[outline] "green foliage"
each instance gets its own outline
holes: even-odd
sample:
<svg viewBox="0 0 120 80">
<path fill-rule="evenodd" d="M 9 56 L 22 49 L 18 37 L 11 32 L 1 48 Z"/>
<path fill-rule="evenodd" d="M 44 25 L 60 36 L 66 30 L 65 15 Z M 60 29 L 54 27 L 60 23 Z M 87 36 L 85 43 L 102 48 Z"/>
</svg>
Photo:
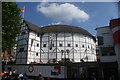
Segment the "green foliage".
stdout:
<svg viewBox="0 0 120 80">
<path fill-rule="evenodd" d="M 20 10 L 15 2 L 3 2 L 2 5 L 2 51 L 4 52 L 6 49 L 7 51 L 10 50 L 13 46 L 14 48 L 14 44 L 15 45 L 17 41 L 16 42 L 16 37 L 17 37 L 20 30 L 19 29 L 21 16 L 20 15 Z"/>
</svg>

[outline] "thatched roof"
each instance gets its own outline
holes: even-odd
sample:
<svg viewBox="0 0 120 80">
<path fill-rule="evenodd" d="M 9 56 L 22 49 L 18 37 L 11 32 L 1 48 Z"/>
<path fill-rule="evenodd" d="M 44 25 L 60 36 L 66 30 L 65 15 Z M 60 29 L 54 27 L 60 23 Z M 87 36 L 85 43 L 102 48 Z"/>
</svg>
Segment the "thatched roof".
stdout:
<svg viewBox="0 0 120 80">
<path fill-rule="evenodd" d="M 53 32 L 54 33 L 59 33 L 63 32 L 68 33 L 78 33 L 89 36 L 93 38 L 95 41 L 95 37 L 87 31 L 82 28 L 68 25 L 53 25 L 41 27 L 39 27 L 29 22 L 24 20 L 24 21 L 27 25 L 29 28 L 30 29 L 36 32 L 41 34 Z"/>
<path fill-rule="evenodd" d="M 40 27 L 37 26 L 25 20 L 24 19 L 24 23 L 28 26 L 29 29 L 39 33 L 40 31 Z"/>
</svg>

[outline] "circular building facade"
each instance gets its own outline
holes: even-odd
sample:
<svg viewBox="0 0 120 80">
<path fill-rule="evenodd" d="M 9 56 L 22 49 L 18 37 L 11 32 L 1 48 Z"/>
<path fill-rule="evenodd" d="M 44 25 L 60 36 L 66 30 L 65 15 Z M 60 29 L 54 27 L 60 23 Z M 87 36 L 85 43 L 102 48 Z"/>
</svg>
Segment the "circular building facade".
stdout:
<svg viewBox="0 0 120 80">
<path fill-rule="evenodd" d="M 95 37 L 94 37 L 87 31 L 79 27 L 70 26 L 66 25 L 53 25 L 49 26 L 41 27 L 39 32 L 41 32 L 38 34 L 42 35 L 40 37 L 40 61 L 42 61 L 44 63 L 55 63 L 59 61 L 68 60 L 75 62 L 88 61 L 96 61 L 96 50 Z"/>
</svg>

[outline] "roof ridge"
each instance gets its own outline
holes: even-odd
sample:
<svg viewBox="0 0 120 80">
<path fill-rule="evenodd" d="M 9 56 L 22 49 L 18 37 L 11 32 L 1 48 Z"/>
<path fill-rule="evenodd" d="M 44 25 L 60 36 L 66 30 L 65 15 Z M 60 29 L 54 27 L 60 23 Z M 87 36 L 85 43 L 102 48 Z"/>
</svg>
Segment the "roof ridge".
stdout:
<svg viewBox="0 0 120 80">
<path fill-rule="evenodd" d="M 38 33 L 44 33 L 57 32 L 64 32 L 68 33 L 66 32 L 70 33 L 70 32 L 74 33 L 78 33 L 82 34 L 93 37 L 94 39 L 94 36 L 86 30 L 80 27 L 78 27 L 70 25 L 52 25 L 41 27 L 39 27 L 25 20 L 24 21 L 27 25 L 29 28 L 30 29 Z M 57 26 L 57 27 L 56 28 L 56 26 Z"/>
</svg>

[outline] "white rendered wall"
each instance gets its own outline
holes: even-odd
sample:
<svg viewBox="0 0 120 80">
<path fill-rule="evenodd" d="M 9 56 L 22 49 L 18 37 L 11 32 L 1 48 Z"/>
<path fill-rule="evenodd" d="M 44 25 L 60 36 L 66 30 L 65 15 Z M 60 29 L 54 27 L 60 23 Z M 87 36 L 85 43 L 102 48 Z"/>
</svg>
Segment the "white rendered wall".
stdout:
<svg viewBox="0 0 120 80">
<path fill-rule="evenodd" d="M 83 59 L 86 61 L 96 61 L 96 46 L 95 42 L 92 37 L 83 35 L 82 34 L 74 33 L 44 33 L 42 36 L 42 43 L 40 43 L 40 37 L 41 35 L 38 36 L 38 33 L 33 31 L 32 30 L 28 30 L 28 28 L 24 23 L 24 27 L 21 28 L 21 32 L 19 37 L 18 40 L 18 46 L 17 50 L 18 50 L 16 63 L 19 64 L 28 64 L 32 62 L 37 62 L 38 64 L 41 60 L 44 63 L 46 63 L 50 61 L 52 62 L 54 58 L 55 59 L 58 61 L 60 61 L 65 58 L 69 58 L 70 60 L 76 62 L 80 62 L 82 58 Z M 63 54 L 62 54 L 61 50 L 65 50 L 64 51 L 68 50 L 70 51 L 68 55 L 65 51 Z M 24 48 L 24 51 L 20 52 L 20 48 Z M 25 34 L 23 35 L 22 33 L 24 30 Z M 52 48 L 50 50 L 50 48 L 52 44 Z M 88 57 L 88 60 L 84 58 Z M 44 44 L 46 44 L 45 48 L 44 45 Z M 59 45 L 62 44 L 62 46 Z M 67 45 L 69 44 L 70 46 Z M 40 47 L 41 44 L 41 49 Z M 29 31 L 29 33 L 27 32 Z M 57 37 L 57 41 L 56 39 Z M 40 53 L 41 51 L 41 55 Z"/>
<path fill-rule="evenodd" d="M 98 28 L 97 31 L 97 36 L 102 36 L 104 41 L 104 45 L 100 46 L 103 47 L 108 47 L 113 46 L 113 38 L 112 33 L 110 29 L 110 27 L 104 27 L 102 28 Z"/>
<path fill-rule="evenodd" d="M 35 31 L 30 31 L 29 34 L 29 39 L 28 52 L 28 58 L 26 59 L 28 59 L 27 63 L 35 62 L 39 62 L 40 60 L 40 36 L 36 36 L 39 34 L 34 32 Z M 38 46 L 37 47 L 37 45 L 38 45 Z M 37 54 L 39 55 L 36 55 Z"/>
<path fill-rule="evenodd" d="M 102 36 L 103 38 L 103 43 L 105 44 L 101 45 L 98 46 L 99 48 L 104 47 L 102 48 L 107 47 L 114 47 L 113 38 L 113 36 L 109 26 L 105 27 L 96 29 L 97 31 L 97 36 Z M 116 62 L 117 60 L 116 59 L 116 55 L 111 56 L 109 55 L 102 56 L 101 52 L 101 48 L 99 52 L 99 53 L 101 57 L 100 56 L 100 61 L 103 62 Z"/>
<path fill-rule="evenodd" d="M 46 47 L 43 47 L 42 45 L 42 51 L 43 49 L 44 53 L 42 53 L 42 57 L 41 57 L 43 62 L 47 62 L 49 60 L 47 59 L 53 60 L 51 59 L 56 59 L 56 54 L 57 56 L 57 61 L 59 61 L 62 59 L 60 58 L 65 58 L 65 55 L 64 54 L 66 54 L 66 58 L 68 58 L 68 57 L 67 53 L 64 53 L 63 56 L 61 51 L 62 50 L 66 51 L 67 49 L 70 50 L 69 56 L 70 60 L 73 60 L 73 58 L 75 62 L 80 62 L 80 59 L 85 58 L 87 55 L 88 57 L 88 61 L 96 61 L 96 51 L 95 53 L 96 48 L 95 43 L 92 38 L 87 36 L 75 33 L 74 33 L 72 38 L 72 33 L 61 33 L 57 34 L 57 55 L 56 52 L 56 37 L 54 33 L 53 32 L 53 36 L 52 33 L 47 33 L 43 35 L 42 40 L 42 44 L 46 44 Z M 51 51 L 48 47 L 50 46 L 49 36 L 52 35 L 52 44 L 54 44 L 54 48 L 53 46 Z M 59 44 L 62 44 L 62 47 L 59 46 Z M 70 44 L 70 47 L 69 47 L 66 45 Z M 78 45 L 78 47 L 75 46 Z M 81 46 L 84 45 L 84 47 Z M 49 56 L 49 58 L 47 57 Z M 49 55 L 48 54 L 49 52 Z"/>
</svg>

